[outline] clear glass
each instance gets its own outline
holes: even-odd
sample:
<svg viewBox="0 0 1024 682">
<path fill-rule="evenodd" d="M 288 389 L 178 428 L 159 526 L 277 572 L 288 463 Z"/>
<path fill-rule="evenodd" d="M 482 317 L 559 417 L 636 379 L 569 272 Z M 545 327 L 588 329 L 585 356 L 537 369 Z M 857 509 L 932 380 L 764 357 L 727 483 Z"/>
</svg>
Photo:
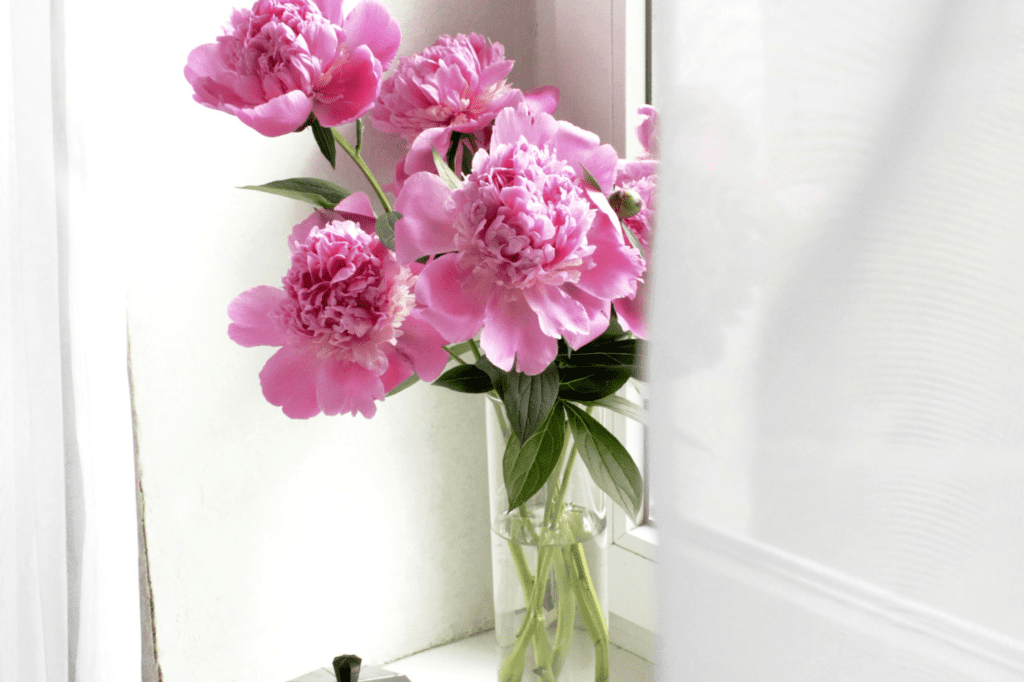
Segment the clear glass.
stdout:
<svg viewBox="0 0 1024 682">
<path fill-rule="evenodd" d="M 585 466 L 573 453 L 570 434 L 566 434 L 569 445 L 547 484 L 524 505 L 509 512 L 502 465 L 508 431 L 501 402 L 489 397 L 486 406 L 496 640 L 501 650 L 503 664 L 497 676 L 501 682 L 588 682 L 607 679 L 607 561 L 608 547 L 607 496 L 592 480 Z M 527 616 L 538 618 L 531 636 L 519 642 Z M 559 514 L 546 511 L 557 498 L 564 483 L 564 496 Z M 532 585 L 538 573 L 544 576 L 543 586 Z M 531 601 L 542 606 L 536 614 L 528 607 Z M 514 663 L 517 655 L 521 658 L 522 674 Z"/>
</svg>

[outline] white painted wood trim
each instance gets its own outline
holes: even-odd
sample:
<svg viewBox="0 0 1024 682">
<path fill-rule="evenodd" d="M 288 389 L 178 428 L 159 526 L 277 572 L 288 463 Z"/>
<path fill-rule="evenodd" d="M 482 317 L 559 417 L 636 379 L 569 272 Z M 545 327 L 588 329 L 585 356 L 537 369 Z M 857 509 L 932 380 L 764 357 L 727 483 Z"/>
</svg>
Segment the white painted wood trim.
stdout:
<svg viewBox="0 0 1024 682">
<path fill-rule="evenodd" d="M 907 652 L 944 670 L 965 675 L 965 679 L 990 680 L 994 682 L 1018 682 L 1024 678 L 1024 643 L 995 631 L 987 629 L 905 598 L 887 590 L 768 545 L 727 535 L 696 524 L 676 521 L 673 538 L 681 540 L 683 544 L 665 550 L 683 560 L 674 564 L 721 577 L 735 585 L 740 585 L 833 623 L 847 632 L 881 641 L 901 652 Z"/>
</svg>

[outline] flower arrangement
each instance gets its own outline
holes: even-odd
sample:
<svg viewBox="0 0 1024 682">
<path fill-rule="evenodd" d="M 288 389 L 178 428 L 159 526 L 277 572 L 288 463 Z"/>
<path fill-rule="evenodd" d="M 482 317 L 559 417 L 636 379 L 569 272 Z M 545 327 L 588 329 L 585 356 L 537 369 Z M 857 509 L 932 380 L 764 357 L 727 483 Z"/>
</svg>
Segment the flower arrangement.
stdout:
<svg viewBox="0 0 1024 682">
<path fill-rule="evenodd" d="M 265 398 L 292 419 L 347 413 L 373 417 L 379 402 L 421 380 L 454 391 L 489 394 L 503 429 L 502 468 L 509 517 L 529 518 L 536 498 L 542 511 L 528 527 L 537 567 L 530 569 L 522 543 L 508 538 L 526 606 L 521 625 L 498 675 L 501 680 L 521 680 L 531 645 L 537 678 L 554 681 L 563 664 L 577 609 L 595 646 L 596 680 L 608 679 L 607 627 L 566 492 L 575 461 L 581 461 L 597 486 L 635 518 L 641 506 L 642 479 L 626 448 L 591 415 L 599 405 L 637 419 L 640 409 L 615 393 L 636 373 L 645 327 L 643 312 L 644 279 L 656 198 L 657 112 L 645 106 L 638 134 L 647 158 L 626 161 L 594 134 L 554 117 L 559 91 L 549 87 L 523 93 L 508 80 L 513 67 L 502 46 L 478 35 L 443 36 L 418 54 L 395 60 L 401 40 L 399 23 L 375 0 L 363 0 L 343 16 L 340 0 L 257 0 L 251 9 L 236 9 L 222 37 L 189 53 L 185 74 L 200 104 L 229 113 L 267 137 L 309 130 L 333 168 L 339 146 L 367 178 L 381 207 L 376 212 L 369 197 L 320 178 L 291 178 L 248 188 L 303 200 L 314 208 L 287 238 L 291 261 L 280 287 L 258 286 L 240 294 L 228 307 L 230 338 L 242 346 L 278 346 L 258 376 Z M 404 137 L 407 150 L 384 187 L 362 157 L 362 125 L 366 116 L 379 131 Z M 544 616 L 549 572 L 557 578 L 560 614 L 552 643 Z M 337 127 L 355 121 L 355 141 L 348 140 Z"/>
</svg>

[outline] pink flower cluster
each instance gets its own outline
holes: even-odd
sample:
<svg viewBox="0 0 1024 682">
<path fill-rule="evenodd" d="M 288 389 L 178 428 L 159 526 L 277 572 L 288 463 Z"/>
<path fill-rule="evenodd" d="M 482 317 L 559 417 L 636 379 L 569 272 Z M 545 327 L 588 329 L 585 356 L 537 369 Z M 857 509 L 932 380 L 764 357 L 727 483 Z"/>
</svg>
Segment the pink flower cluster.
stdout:
<svg viewBox="0 0 1024 682">
<path fill-rule="evenodd" d="M 558 88 L 542 87 L 525 93 L 509 85 L 506 79 L 515 62 L 504 58 L 504 47 L 476 34 L 454 36 L 443 36 L 421 53 L 400 59 L 395 72 L 384 81 L 380 97 L 371 115 L 375 127 L 383 132 L 401 134 L 410 145 L 408 153 L 396 166 L 394 183 L 388 187 L 397 195 L 406 179 L 416 172 L 434 172 L 433 151 L 445 156 L 455 133 L 472 136 L 472 142 L 459 145 L 455 158 L 457 167 L 462 166 L 463 156 L 489 144 L 491 128 L 499 111 L 525 102 L 536 112 L 553 113 L 558 103 Z"/>
<path fill-rule="evenodd" d="M 415 307 L 413 288 L 416 277 L 409 268 L 401 267 L 373 231 L 373 214 L 367 196 L 354 193 L 333 211 L 318 211 L 294 228 L 289 244 L 293 257 L 281 289 L 262 285 L 242 293 L 229 305 L 229 337 L 243 346 L 268 345 L 281 347 L 268 361 L 259 375 L 265 398 L 293 418 L 308 418 L 319 414 L 361 413 L 368 418 L 376 412 L 375 402 L 415 372 L 428 382 L 441 374 L 448 359 L 441 336 L 421 318 L 422 312 Z"/>
<path fill-rule="evenodd" d="M 327 128 L 355 120 L 369 111 L 378 130 L 403 135 L 410 148 L 395 170 L 396 210 L 404 216 L 396 223 L 394 253 L 376 235 L 374 213 L 366 194 L 352 194 L 332 210 L 319 209 L 294 228 L 290 239 L 291 265 L 279 288 L 260 285 L 241 294 L 229 305 L 229 337 L 243 346 L 279 346 L 259 374 L 264 396 L 291 418 L 348 413 L 371 417 L 386 393 L 414 374 L 429 382 L 442 374 L 449 356 L 443 346 L 480 336 L 481 347 L 497 368 L 539 374 L 556 358 L 560 338 L 576 350 L 606 330 L 614 307 L 624 327 L 643 337 L 642 295 L 644 256 L 628 242 L 626 228 L 646 252 L 656 200 L 657 113 L 648 106 L 637 134 L 648 155 L 637 161 L 623 161 L 594 134 L 552 117 L 558 102 L 557 88 L 543 88 L 524 93 L 506 81 L 513 64 L 500 45 L 475 34 L 444 36 L 421 53 L 401 59 L 394 75 L 381 82 L 401 42 L 398 24 L 376 0 L 363 0 L 343 18 L 340 0 L 257 0 L 251 10 L 236 10 L 224 36 L 191 52 L 184 72 L 200 103 L 232 114 L 266 136 L 280 135 L 300 129 L 312 115 Z M 458 134 L 457 167 L 472 169 L 454 190 L 437 175 L 433 153 L 446 154 Z M 641 210 L 620 222 L 603 192 L 626 191 L 641 202 Z"/>
<path fill-rule="evenodd" d="M 424 172 L 410 176 L 397 200 L 396 209 L 404 215 L 395 228 L 396 253 L 401 264 L 442 253 L 427 263 L 419 277 L 416 294 L 424 315 L 451 343 L 471 338 L 479 332 L 482 350 L 498 368 L 538 374 L 555 359 L 559 337 L 576 349 L 597 337 L 608 325 L 612 300 L 634 296 L 643 267 L 639 254 L 624 242 L 623 233 L 604 196 L 583 184 L 583 168 L 587 168 L 601 187 L 613 186 L 617 157 L 610 145 L 601 145 L 595 135 L 521 104 L 498 113 L 488 149 L 474 155 L 472 170 L 461 189 L 451 190 L 435 175 Z"/>
<path fill-rule="evenodd" d="M 384 82 L 378 102 L 371 115 L 375 127 L 384 132 L 400 134 L 410 143 L 423 131 L 432 128 L 448 128 L 465 133 L 478 132 L 491 122 L 500 110 L 522 100 L 522 93 L 508 85 L 505 79 L 513 67 L 513 61 L 504 58 L 504 47 L 476 34 L 451 36 L 445 35 L 421 53 L 399 59 L 396 72 Z"/>
<path fill-rule="evenodd" d="M 389 67 L 398 50 L 401 36 L 397 21 L 374 0 L 363 0 L 342 19 L 340 0 L 257 0 L 251 10 L 234 10 L 230 26 L 216 42 L 202 45 L 190 52 L 184 74 L 194 90 L 194 99 L 203 105 L 230 113 L 262 134 L 275 137 L 298 130 L 313 113 L 323 126 L 336 126 L 359 118 L 371 108 L 380 90 L 382 74 Z"/>
</svg>

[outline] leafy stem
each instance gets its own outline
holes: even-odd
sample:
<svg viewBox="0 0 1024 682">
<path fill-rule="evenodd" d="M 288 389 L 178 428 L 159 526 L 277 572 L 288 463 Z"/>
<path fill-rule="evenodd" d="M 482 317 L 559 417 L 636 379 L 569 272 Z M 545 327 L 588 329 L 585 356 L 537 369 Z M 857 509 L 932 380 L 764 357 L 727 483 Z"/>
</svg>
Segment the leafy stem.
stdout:
<svg viewBox="0 0 1024 682">
<path fill-rule="evenodd" d="M 331 129 L 333 135 L 335 140 L 350 157 L 367 179 L 374 191 L 386 213 L 393 213 L 393 208 L 386 196 L 381 186 L 368 166 L 360 155 L 362 139 L 361 125 L 357 122 L 357 147 L 353 147 L 343 135 L 336 129 Z"/>
</svg>

